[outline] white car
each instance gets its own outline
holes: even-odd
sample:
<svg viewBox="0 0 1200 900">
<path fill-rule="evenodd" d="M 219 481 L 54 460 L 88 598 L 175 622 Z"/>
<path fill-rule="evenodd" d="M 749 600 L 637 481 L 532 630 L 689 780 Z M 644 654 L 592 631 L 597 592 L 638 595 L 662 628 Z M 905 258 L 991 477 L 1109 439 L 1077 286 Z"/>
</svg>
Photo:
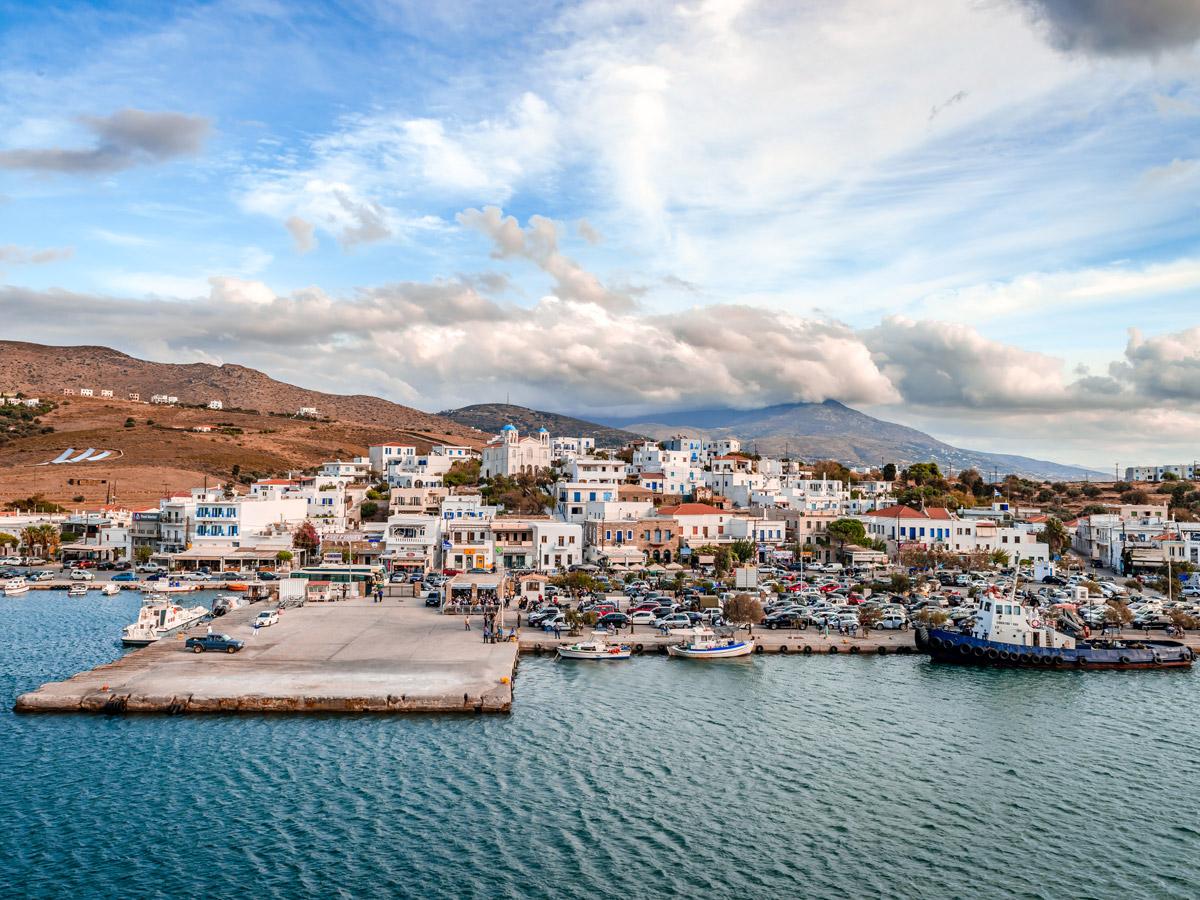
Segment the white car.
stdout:
<svg viewBox="0 0 1200 900">
<path fill-rule="evenodd" d="M 656 618 L 653 612 L 648 610 L 642 610 L 632 613 L 630 617 L 632 624 L 653 624 Z"/>
<path fill-rule="evenodd" d="M 277 610 L 262 610 L 256 617 L 253 624 L 259 627 L 265 627 L 277 624 L 279 620 L 279 616 Z"/>
<path fill-rule="evenodd" d="M 0 560 L 0 565 L 20 566 L 22 562 L 21 557 L 17 556 L 18 557 L 6 557 Z"/>
<path fill-rule="evenodd" d="M 71 581 L 83 581 L 90 582 L 95 581 L 95 575 L 90 571 L 82 569 L 76 569 L 71 571 L 70 578 Z"/>
<path fill-rule="evenodd" d="M 680 613 L 672 613 L 654 621 L 653 625 L 657 628 L 677 629 L 675 628 L 688 628 L 692 627 L 692 621 L 687 615 Z"/>
</svg>

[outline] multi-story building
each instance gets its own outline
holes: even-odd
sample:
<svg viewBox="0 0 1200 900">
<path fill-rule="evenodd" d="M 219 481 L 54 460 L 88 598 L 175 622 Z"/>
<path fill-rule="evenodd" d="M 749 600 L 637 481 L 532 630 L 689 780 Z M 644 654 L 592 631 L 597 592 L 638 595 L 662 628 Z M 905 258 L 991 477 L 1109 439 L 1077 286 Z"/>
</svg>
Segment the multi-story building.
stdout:
<svg viewBox="0 0 1200 900">
<path fill-rule="evenodd" d="M 535 559 L 535 566 L 539 571 L 551 573 L 564 571 L 570 567 L 582 564 L 584 551 L 582 524 L 549 520 L 532 520 L 532 525 Z"/>
<path fill-rule="evenodd" d="M 415 445 L 392 443 L 379 444 L 368 447 L 368 457 L 372 474 L 379 477 L 386 476 L 391 466 L 395 464 L 402 468 L 414 466 L 417 454 Z M 406 471 L 413 471 L 410 467 Z"/>
<path fill-rule="evenodd" d="M 435 568 L 439 551 L 441 520 L 436 516 L 419 513 L 400 513 L 389 516 L 384 533 L 384 552 L 382 560 L 391 570 L 403 570 L 426 572 Z"/>
<path fill-rule="evenodd" d="M 1141 466 L 1129 467 L 1125 469 L 1124 480 L 1129 482 L 1136 481 L 1148 481 L 1155 482 L 1162 481 L 1165 475 L 1171 475 L 1180 480 L 1191 480 L 1200 479 L 1200 464 L 1194 462 L 1190 464 L 1172 464 L 1156 466 Z"/>
<path fill-rule="evenodd" d="M 607 460 L 594 457 L 583 457 L 567 461 L 562 478 L 553 486 L 556 499 L 556 515 L 560 520 L 582 524 L 588 502 L 611 502 L 619 499 L 619 490 L 625 477 L 626 465 L 622 460 Z"/>
<path fill-rule="evenodd" d="M 551 439 L 551 458 L 555 461 L 563 461 L 594 454 L 596 446 L 595 438 L 589 437 L 567 437 L 563 436 Z"/>
</svg>

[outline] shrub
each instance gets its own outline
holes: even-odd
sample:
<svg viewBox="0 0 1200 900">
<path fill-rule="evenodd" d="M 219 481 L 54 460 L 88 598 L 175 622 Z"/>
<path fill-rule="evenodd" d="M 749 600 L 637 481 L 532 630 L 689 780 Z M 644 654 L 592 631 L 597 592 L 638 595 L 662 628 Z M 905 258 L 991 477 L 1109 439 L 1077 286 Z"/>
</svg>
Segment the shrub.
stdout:
<svg viewBox="0 0 1200 900">
<path fill-rule="evenodd" d="M 764 614 L 762 606 L 758 599 L 748 594 L 738 594 L 728 600 L 725 605 L 724 616 L 727 621 L 734 623 L 757 623 L 762 619 Z"/>
</svg>

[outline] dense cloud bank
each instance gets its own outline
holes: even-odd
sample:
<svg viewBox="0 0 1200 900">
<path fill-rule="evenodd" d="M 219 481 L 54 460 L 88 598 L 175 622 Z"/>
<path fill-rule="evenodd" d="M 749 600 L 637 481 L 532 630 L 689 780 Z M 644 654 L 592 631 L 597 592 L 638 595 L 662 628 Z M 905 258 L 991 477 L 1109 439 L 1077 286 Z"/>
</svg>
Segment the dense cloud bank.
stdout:
<svg viewBox="0 0 1200 900">
<path fill-rule="evenodd" d="M 179 300 L 111 298 L 9 287 L 0 289 L 0 309 L 10 337 L 56 344 L 99 343 L 160 361 L 237 362 L 299 384 L 343 392 L 368 391 L 429 408 L 495 399 L 512 390 L 525 403 L 555 408 L 645 410 L 726 405 L 752 407 L 783 402 L 834 399 L 861 406 L 902 404 L 916 408 L 1012 414 L 1076 410 L 1126 410 L 1200 400 L 1200 328 L 1150 337 L 1132 331 L 1122 357 L 1103 374 L 1067 373 L 1061 360 L 990 340 L 967 325 L 890 316 L 871 329 L 856 330 L 842 323 L 742 305 L 713 305 L 682 313 L 648 314 L 550 294 L 531 307 L 498 302 L 469 280 L 383 285 L 340 300 L 314 288 L 279 297 L 261 282 L 214 277 L 207 297 Z"/>
</svg>

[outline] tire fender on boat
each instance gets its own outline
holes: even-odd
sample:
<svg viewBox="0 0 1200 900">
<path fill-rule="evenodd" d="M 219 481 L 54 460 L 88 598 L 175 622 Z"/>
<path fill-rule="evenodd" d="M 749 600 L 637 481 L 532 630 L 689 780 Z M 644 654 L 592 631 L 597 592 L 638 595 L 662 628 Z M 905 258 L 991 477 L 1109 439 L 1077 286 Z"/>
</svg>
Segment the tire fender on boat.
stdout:
<svg viewBox="0 0 1200 900">
<path fill-rule="evenodd" d="M 986 651 L 986 656 L 990 659 L 995 660 L 1000 658 L 1000 652 L 994 648 L 988 648 Z"/>
<path fill-rule="evenodd" d="M 982 658 L 986 652 L 984 648 L 979 646 L 975 646 L 970 648 L 972 655 L 978 658 Z"/>
<path fill-rule="evenodd" d="M 1030 664 L 1032 657 L 1028 654 L 1022 653 L 1017 656 L 1017 661 L 1023 664 Z"/>
<path fill-rule="evenodd" d="M 1131 660 L 1128 656 L 1121 656 L 1118 661 L 1122 664 L 1129 664 Z"/>
</svg>

